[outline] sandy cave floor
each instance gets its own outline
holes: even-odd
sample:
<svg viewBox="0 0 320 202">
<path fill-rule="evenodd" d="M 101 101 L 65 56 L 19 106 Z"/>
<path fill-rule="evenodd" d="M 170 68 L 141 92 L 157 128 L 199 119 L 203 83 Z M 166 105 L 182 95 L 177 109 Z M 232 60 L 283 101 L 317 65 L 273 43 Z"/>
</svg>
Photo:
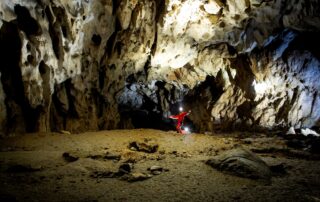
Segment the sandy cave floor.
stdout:
<svg viewBox="0 0 320 202">
<path fill-rule="evenodd" d="M 0 201 L 320 201 L 320 159 L 318 155 L 290 149 L 286 146 L 284 139 L 274 135 L 241 133 L 209 135 L 197 134 L 190 134 L 182 136 L 172 131 L 168 132 L 148 129 L 137 129 L 135 130 L 122 130 L 90 132 L 79 134 L 42 133 L 22 135 L 0 139 Z M 257 154 L 269 165 L 283 164 L 287 174 L 275 175 L 270 182 L 243 178 L 223 173 L 212 168 L 204 163 L 209 158 L 238 146 L 249 149 Z M 128 182 L 119 178 L 94 177 L 93 173 L 118 170 L 120 165 L 127 161 L 135 163 L 132 172 L 139 173 L 149 173 L 148 168 L 157 165 L 166 170 L 143 181 Z M 160 145 L 156 153 L 150 153 L 130 150 L 128 144 L 133 141 L 150 141 Z M 68 161 L 62 156 L 66 152 L 77 159 Z M 120 157 L 120 159 L 109 159 L 102 158 L 106 155 Z"/>
</svg>

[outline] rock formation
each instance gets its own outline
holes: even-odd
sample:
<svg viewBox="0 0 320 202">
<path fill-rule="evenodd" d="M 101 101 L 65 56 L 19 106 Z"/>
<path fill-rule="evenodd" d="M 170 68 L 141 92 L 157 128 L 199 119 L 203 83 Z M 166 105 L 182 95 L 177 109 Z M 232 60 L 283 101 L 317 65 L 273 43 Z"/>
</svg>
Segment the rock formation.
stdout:
<svg viewBox="0 0 320 202">
<path fill-rule="evenodd" d="M 316 0 L 210 0 L 206 1 L 198 0 L 112 0 L 32 0 L 28 1 L 14 0 L 2 0 L 0 5 L 0 129 L 3 133 L 66 130 L 74 132 L 93 130 L 138 127 L 152 127 L 165 128 L 168 124 L 167 115 L 176 112 L 176 107 L 180 105 L 193 110 L 190 119 L 194 125 L 194 130 L 202 132 L 218 129 L 232 129 L 249 127 L 273 129 L 279 127 L 304 127 L 319 126 L 320 108 L 319 83 L 320 69 L 319 35 L 320 27 L 320 3 Z"/>
<path fill-rule="evenodd" d="M 242 148 L 236 148 L 229 151 L 223 153 L 209 160 L 205 163 L 218 170 L 238 176 L 255 179 L 263 179 L 268 180 L 272 177 L 272 173 L 268 165 L 260 158 L 250 151 Z"/>
</svg>

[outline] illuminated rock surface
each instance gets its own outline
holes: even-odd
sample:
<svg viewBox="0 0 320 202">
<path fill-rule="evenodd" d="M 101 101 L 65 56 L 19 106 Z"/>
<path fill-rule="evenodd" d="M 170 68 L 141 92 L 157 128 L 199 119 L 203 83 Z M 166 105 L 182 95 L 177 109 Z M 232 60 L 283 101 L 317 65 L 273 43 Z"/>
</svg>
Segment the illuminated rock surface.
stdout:
<svg viewBox="0 0 320 202">
<path fill-rule="evenodd" d="M 178 112 L 176 108 L 180 105 L 193 110 L 190 119 L 194 125 L 194 130 L 203 132 L 218 129 L 254 128 L 301 127 L 319 126 L 320 108 L 320 82 L 319 41 L 320 21 L 320 3 L 316 0 L 288 0 L 263 1 L 255 0 L 212 0 L 208 1 L 192 0 L 181 1 L 173 0 L 123 0 L 119 1 L 103 0 L 57 0 L 53 1 L 41 0 L 36 1 L 2 0 L 0 4 L 0 70 L 1 74 L 0 95 L 0 130 L 6 133 L 40 131 L 44 132 L 65 130 L 75 132 L 104 129 L 147 127 L 166 129 L 171 127 L 166 116 Z"/>
</svg>

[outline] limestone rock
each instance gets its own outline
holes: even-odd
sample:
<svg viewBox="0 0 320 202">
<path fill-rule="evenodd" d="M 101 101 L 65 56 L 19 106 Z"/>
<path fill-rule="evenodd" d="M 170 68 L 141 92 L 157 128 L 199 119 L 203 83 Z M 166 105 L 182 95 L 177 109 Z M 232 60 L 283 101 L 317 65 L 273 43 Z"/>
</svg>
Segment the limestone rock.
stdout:
<svg viewBox="0 0 320 202">
<path fill-rule="evenodd" d="M 320 135 L 315 131 L 308 128 L 304 129 L 301 129 L 301 131 L 302 135 L 306 136 L 311 135 L 311 136 L 320 137 Z"/>
<path fill-rule="evenodd" d="M 221 171 L 230 173 L 231 174 L 243 177 L 251 178 L 256 179 L 267 179 L 267 180 L 271 178 L 272 174 L 267 164 L 254 154 L 252 152 L 239 148 L 237 148 L 226 152 L 214 158 L 207 161 L 207 164 Z"/>
<path fill-rule="evenodd" d="M 133 150 L 138 151 L 149 153 L 155 153 L 158 149 L 159 145 L 153 142 L 147 142 L 145 141 L 143 142 L 134 141 L 129 143 L 129 149 Z"/>
<path fill-rule="evenodd" d="M 134 121 L 137 117 L 149 127 L 170 129 L 170 122 L 167 118 L 181 104 L 198 112 L 191 115 L 190 119 L 195 127 L 195 131 L 203 132 L 221 129 L 225 130 L 238 128 L 271 129 L 279 127 L 309 128 L 319 124 L 320 114 L 319 78 L 320 74 L 319 55 L 317 49 L 320 45 L 318 34 L 320 27 L 320 6 L 318 0 L 280 0 L 272 1 L 250 0 L 207 1 L 197 0 L 176 1 L 136 0 L 83 0 L 75 1 L 59 0 L 51 1 L 43 0 L 35 1 L 5 0 L 0 2 L 0 72 L 1 76 L 0 93 L 0 131 L 7 134 L 18 132 L 42 132 L 66 130 L 74 133 L 91 130 L 139 127 Z"/>
<path fill-rule="evenodd" d="M 94 171 L 90 176 L 90 177 L 95 178 L 115 178 L 120 177 L 117 174 L 117 173 L 110 171 Z"/>
<path fill-rule="evenodd" d="M 150 166 L 152 167 L 148 168 L 148 170 L 153 171 L 161 171 L 164 169 L 160 166 L 154 165 L 155 166 Z"/>
<path fill-rule="evenodd" d="M 131 173 L 123 176 L 119 179 L 124 180 L 129 182 L 133 182 L 142 181 L 148 179 L 152 177 L 152 175 L 138 172 L 133 172 L 135 173 Z"/>
<path fill-rule="evenodd" d="M 294 128 L 292 127 L 290 127 L 286 134 L 287 135 L 295 135 L 296 133 Z"/>
<path fill-rule="evenodd" d="M 131 163 L 125 163 L 120 165 L 118 173 L 125 174 L 129 173 L 131 172 L 133 168 L 133 164 Z"/>
<path fill-rule="evenodd" d="M 73 162 L 78 160 L 79 158 L 79 157 L 73 154 L 71 154 L 68 152 L 64 152 L 62 156 L 63 156 L 64 160 L 68 162 Z"/>
</svg>

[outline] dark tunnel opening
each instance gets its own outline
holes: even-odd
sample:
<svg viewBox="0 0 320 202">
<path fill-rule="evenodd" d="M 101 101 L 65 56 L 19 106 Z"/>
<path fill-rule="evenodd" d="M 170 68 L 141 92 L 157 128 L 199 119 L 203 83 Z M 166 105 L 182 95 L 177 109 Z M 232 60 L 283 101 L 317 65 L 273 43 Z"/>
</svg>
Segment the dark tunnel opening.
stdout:
<svg viewBox="0 0 320 202">
<path fill-rule="evenodd" d="M 156 129 L 164 131 L 167 131 L 176 130 L 176 126 L 177 120 L 171 119 L 167 116 L 163 116 L 161 113 L 157 112 L 149 111 L 141 109 L 136 109 L 138 110 L 122 110 L 120 114 L 122 121 L 122 125 L 121 123 L 122 128 L 126 128 L 127 125 L 124 124 L 124 120 L 131 121 L 133 128 L 143 128 Z M 186 127 L 192 131 L 193 132 L 197 132 L 197 130 L 194 124 L 190 118 L 186 117 L 185 117 L 181 128 L 184 130 Z M 179 114 L 179 112 L 175 113 L 171 113 L 173 115 Z M 119 107 L 123 109 L 123 106 Z"/>
<path fill-rule="evenodd" d="M 119 105 L 119 110 L 121 118 L 121 122 L 122 128 L 127 128 L 127 126 L 123 123 L 128 121 L 131 122 L 133 128 L 147 128 L 163 130 L 167 131 L 169 130 L 173 130 L 175 129 L 174 125 L 171 120 L 167 117 L 163 116 L 163 115 L 159 110 L 155 110 L 158 108 L 157 104 L 152 101 L 151 99 L 146 96 L 143 96 L 142 104 L 139 108 L 137 107 L 125 105 Z"/>
<path fill-rule="evenodd" d="M 172 130 L 176 130 L 177 120 L 172 119 L 168 116 L 173 115 L 177 115 L 182 112 L 178 109 L 185 104 L 180 99 L 182 98 L 177 98 L 173 95 L 173 91 L 175 87 L 171 86 L 172 90 L 166 88 L 166 83 L 158 80 L 155 84 L 157 90 L 154 92 L 148 95 L 147 91 L 151 91 L 144 84 L 140 84 L 137 82 L 136 75 L 133 74 L 128 76 L 126 80 L 127 84 L 123 93 L 124 97 L 119 103 L 119 110 L 121 117 L 121 128 L 128 128 L 131 122 L 131 127 L 136 128 L 149 128 L 162 130 L 167 131 Z M 194 132 L 198 132 L 193 122 L 190 117 L 186 116 L 183 122 L 182 129 L 186 128 L 186 127 Z M 186 107 L 184 110 L 187 112 L 191 109 Z M 134 91 L 129 89 L 134 89 Z"/>
</svg>

